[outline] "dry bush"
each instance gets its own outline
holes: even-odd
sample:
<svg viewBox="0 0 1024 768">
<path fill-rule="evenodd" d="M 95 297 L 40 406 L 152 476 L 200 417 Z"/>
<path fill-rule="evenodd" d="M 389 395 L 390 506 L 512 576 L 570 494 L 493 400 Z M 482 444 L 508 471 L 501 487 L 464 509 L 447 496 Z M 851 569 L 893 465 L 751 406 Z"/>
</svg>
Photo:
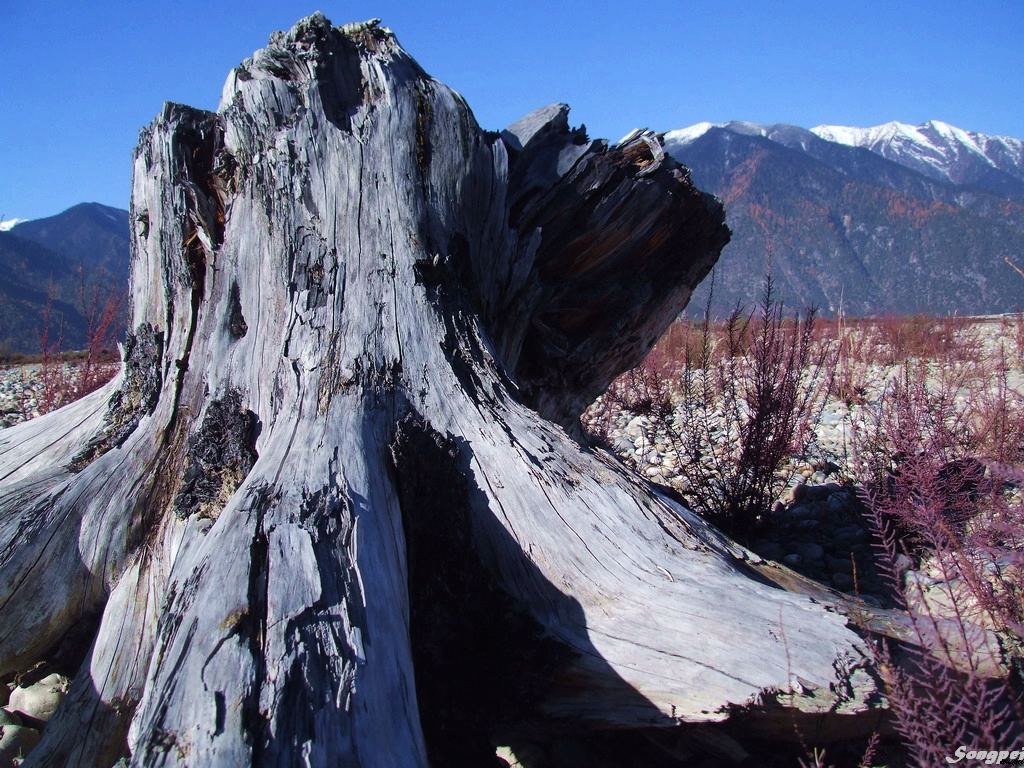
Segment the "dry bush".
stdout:
<svg viewBox="0 0 1024 768">
<path fill-rule="evenodd" d="M 1011 348 L 1006 355 L 1018 369 L 1024 369 L 1024 312 L 1018 312 L 1011 315 L 1005 315 L 1000 318 L 1000 323 L 1004 345 L 1004 352 L 1007 345 Z"/>
<path fill-rule="evenodd" d="M 39 374 L 41 389 L 35 408 L 36 412 L 43 414 L 57 409 L 94 391 L 112 379 L 120 365 L 113 336 L 121 310 L 120 303 L 113 290 L 103 291 L 97 288 L 87 291 L 83 283 L 80 296 L 87 323 L 85 348 L 75 353 L 62 352 L 63 328 L 58 326 L 54 339 L 52 324 L 52 295 L 44 308 L 43 323 L 40 332 L 40 351 Z"/>
<path fill-rule="evenodd" d="M 977 361 L 979 357 L 978 335 L 975 320 L 963 317 L 933 317 L 922 315 L 904 316 L 887 315 L 877 318 L 862 320 L 852 327 L 859 328 L 864 341 L 860 346 L 860 357 L 862 361 L 893 365 L 899 364 L 908 359 L 915 359 Z"/>
<path fill-rule="evenodd" d="M 956 378 L 961 386 L 986 382 L 989 372 L 977 320 L 959 317 L 938 318 L 920 315 L 905 317 L 888 315 L 878 318 L 851 318 L 841 317 L 819 322 L 816 337 L 819 343 L 830 343 L 836 345 L 836 369 L 834 394 L 849 405 L 862 405 L 868 402 L 880 376 L 888 370 L 906 363 L 927 360 L 938 364 L 943 375 Z"/>
<path fill-rule="evenodd" d="M 692 507 L 742 541 L 747 538 L 792 477 L 783 470 L 789 456 L 808 453 L 814 440 L 814 430 L 830 391 L 834 358 L 832 346 L 814 342 L 815 314 L 813 309 L 789 318 L 774 297 L 772 282 L 768 278 L 756 313 L 737 308 L 720 328 L 712 325 L 708 308 L 701 324 L 679 324 L 673 338 L 658 347 L 641 366 L 623 375 L 612 386 L 588 419 L 594 434 L 607 440 L 610 426 L 609 416 L 618 410 L 648 417 L 652 431 L 662 436 L 669 453 L 677 459 L 676 474 Z M 682 362 L 667 355 L 682 353 Z"/>
<path fill-rule="evenodd" d="M 853 448 L 845 471 L 860 485 L 868 526 L 875 531 L 878 573 L 887 581 L 895 603 L 908 613 L 909 643 L 882 643 L 873 647 L 908 763 L 924 766 L 942 765 L 958 746 L 995 748 L 1020 743 L 1024 706 L 1024 396 L 1013 385 L 1024 364 L 1024 318 L 1005 318 L 1000 343 L 986 343 L 981 323 L 962 318 L 896 318 L 818 321 L 812 313 L 790 320 L 772 300 L 770 283 L 757 313 L 734 312 L 726 323 L 677 322 L 644 364 L 620 378 L 605 397 L 606 412 L 646 416 L 665 453 L 678 456 L 677 477 L 693 507 L 743 540 L 787 479 L 779 470 L 791 456 L 808 453 L 814 425 L 830 392 L 854 405 Z M 804 764 L 825 765 L 823 752 L 807 750 Z"/>
<path fill-rule="evenodd" d="M 609 428 L 616 413 L 646 416 L 663 453 L 679 457 L 675 475 L 693 508 L 744 540 L 788 479 L 780 470 L 792 456 L 810 451 L 814 426 L 830 393 L 856 405 L 852 452 L 845 471 L 859 484 L 868 525 L 875 532 L 878 571 L 888 583 L 894 602 L 908 613 L 909 643 L 879 643 L 873 649 L 885 683 L 896 729 L 910 764 L 938 766 L 957 748 L 1013 748 L 1024 735 L 1024 501 L 1024 397 L 1013 384 L 1024 363 L 1024 318 L 1005 318 L 1000 343 L 986 343 L 980 323 L 962 318 L 896 318 L 820 321 L 811 313 L 787 319 L 772 298 L 770 281 L 756 313 L 734 312 L 725 323 L 681 321 L 673 325 L 644 364 L 617 379 L 602 401 Z M 825 765 L 824 753 L 806 750 L 804 764 Z"/>
<path fill-rule="evenodd" d="M 660 364 L 662 368 L 677 369 L 686 358 L 695 354 L 700 343 L 700 334 L 701 324 L 687 319 L 678 319 L 672 323 L 656 344 L 648 359 Z M 722 328 L 720 324 L 710 326 L 711 333 L 715 336 L 720 336 Z"/>
<path fill-rule="evenodd" d="M 855 432 L 855 463 L 862 482 L 862 497 L 876 538 L 877 566 L 890 585 L 899 605 L 908 612 L 913 643 L 909 646 L 875 645 L 876 660 L 883 674 L 896 727 L 912 759 L 922 766 L 939 765 L 958 746 L 997 748 L 1020 737 L 1022 694 L 1019 675 L 1024 639 L 1024 509 L 1019 495 L 1008 493 L 1008 484 L 1020 482 L 1021 408 L 1001 375 L 990 399 L 979 406 L 958 396 L 959 390 L 922 363 L 904 366 L 903 375 L 889 385 L 877 406 Z"/>
<path fill-rule="evenodd" d="M 840 315 L 837 319 L 818 321 L 815 331 L 815 341 L 820 345 L 832 345 L 834 349 L 835 364 L 832 394 L 849 405 L 862 404 L 866 401 L 872 376 L 871 368 L 878 355 L 876 334 L 871 331 L 871 325 L 863 321 L 851 320 Z"/>
</svg>

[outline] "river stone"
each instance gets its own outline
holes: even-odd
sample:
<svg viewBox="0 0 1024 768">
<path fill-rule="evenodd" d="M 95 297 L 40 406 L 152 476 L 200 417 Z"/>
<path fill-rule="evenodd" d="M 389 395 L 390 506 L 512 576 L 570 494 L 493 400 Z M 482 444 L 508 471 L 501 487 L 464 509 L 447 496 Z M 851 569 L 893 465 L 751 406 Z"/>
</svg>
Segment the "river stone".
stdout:
<svg viewBox="0 0 1024 768">
<path fill-rule="evenodd" d="M 2 725 L 0 729 L 0 768 L 5 768 L 16 765 L 15 759 L 26 756 L 38 743 L 40 739 L 40 735 L 38 731 L 27 727 L 15 725 Z"/>
<path fill-rule="evenodd" d="M 842 485 L 832 482 L 827 483 L 808 483 L 796 487 L 800 489 L 798 492 L 794 487 L 794 500 L 803 503 L 822 501 L 826 501 L 831 495 L 839 493 L 845 493 L 845 489 Z"/>
<path fill-rule="evenodd" d="M 824 555 L 824 548 L 819 544 L 812 542 L 802 542 L 794 546 L 793 550 L 798 554 L 806 561 L 819 561 Z"/>
<path fill-rule="evenodd" d="M 17 713 L 6 710 L 7 709 L 0 708 L 0 727 L 9 726 L 20 726 L 24 724 Z"/>
<path fill-rule="evenodd" d="M 632 441 L 622 436 L 620 436 L 615 439 L 613 446 L 615 452 L 624 454 L 632 452 L 634 447 Z"/>
<path fill-rule="evenodd" d="M 828 510 L 835 514 L 839 514 L 850 511 L 853 499 L 847 492 L 833 492 L 827 498 L 826 502 Z"/>
<path fill-rule="evenodd" d="M 47 721 L 52 715 L 68 690 L 69 682 L 67 678 L 61 675 L 54 673 L 27 687 L 20 687 L 11 692 L 9 708 L 43 721 Z"/>
<path fill-rule="evenodd" d="M 849 557 L 832 557 L 830 556 L 826 558 L 826 566 L 831 572 L 838 573 L 852 574 L 853 567 Z"/>
<path fill-rule="evenodd" d="M 914 566 L 914 560 L 908 555 L 904 553 L 901 553 L 896 556 L 894 563 L 894 569 L 897 574 L 901 576 L 905 573 L 912 570 Z"/>
<path fill-rule="evenodd" d="M 853 587 L 853 580 L 852 576 L 846 573 L 834 573 L 831 578 L 832 583 L 838 590 L 847 590 Z"/>
<path fill-rule="evenodd" d="M 838 528 L 834 531 L 832 536 L 834 543 L 842 545 L 850 545 L 863 542 L 869 539 L 869 533 L 859 525 L 853 524 Z"/>
<path fill-rule="evenodd" d="M 797 504 L 788 508 L 785 512 L 785 516 L 791 521 L 811 519 L 817 516 L 818 512 L 814 507 L 806 504 Z"/>
</svg>

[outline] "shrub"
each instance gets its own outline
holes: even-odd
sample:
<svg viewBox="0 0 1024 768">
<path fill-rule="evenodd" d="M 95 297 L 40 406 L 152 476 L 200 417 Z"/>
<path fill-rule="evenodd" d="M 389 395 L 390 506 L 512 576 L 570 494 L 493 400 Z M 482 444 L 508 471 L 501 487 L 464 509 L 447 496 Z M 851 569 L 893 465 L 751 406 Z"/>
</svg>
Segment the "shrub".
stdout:
<svg viewBox="0 0 1024 768">
<path fill-rule="evenodd" d="M 102 291 L 96 288 L 87 293 L 83 283 L 80 297 L 87 323 L 85 348 L 77 353 L 69 354 L 62 351 L 63 329 L 58 326 L 56 338 L 52 338 L 52 295 L 44 306 L 43 322 L 40 331 L 40 349 L 39 376 L 41 387 L 35 410 L 40 414 L 55 410 L 94 391 L 108 382 L 117 372 L 119 365 L 113 336 L 121 309 L 120 303 L 112 290 Z"/>
<path fill-rule="evenodd" d="M 1024 734 L 1024 396 L 1014 387 L 1024 353 L 1024 319 L 1004 320 L 1002 340 L 994 347 L 984 340 L 976 321 L 957 318 L 892 318 L 819 322 L 812 311 L 787 319 L 768 282 L 756 312 L 735 311 L 723 325 L 712 326 L 706 308 L 703 323 L 677 322 L 644 363 L 615 382 L 601 403 L 607 428 L 619 410 L 647 417 L 645 436 L 658 443 L 660 456 L 679 457 L 674 476 L 693 508 L 744 540 L 787 481 L 786 460 L 813 450 L 813 430 L 829 393 L 837 393 L 850 403 L 852 445 L 845 472 L 858 484 L 867 525 L 874 531 L 877 570 L 888 585 L 894 603 L 905 612 L 903 641 L 878 641 L 872 648 L 908 764 L 939 765 L 960 745 L 975 748 L 1017 745 Z M 806 747 L 803 765 L 825 765 L 824 752 Z M 875 738 L 863 759 L 867 765 L 879 740 Z"/>
<path fill-rule="evenodd" d="M 888 385 L 878 405 L 854 431 L 854 461 L 862 482 L 862 496 L 876 540 L 877 564 L 901 608 L 907 611 L 911 643 L 898 648 L 887 642 L 876 643 L 874 652 L 885 683 L 896 728 L 914 761 L 923 766 L 941 765 L 958 745 L 1007 745 L 1020 736 L 1021 696 L 1019 677 L 1010 674 L 1005 664 L 1019 665 L 1024 641 L 1024 559 L 1024 509 L 1006 493 L 1008 460 L 1020 460 L 1020 404 L 1011 397 L 1003 370 L 992 389 L 991 400 L 978 407 L 962 396 L 948 378 L 937 376 L 928 363 L 905 364 L 901 376 Z"/>
<path fill-rule="evenodd" d="M 759 520 L 793 477 L 782 470 L 791 454 L 808 454 L 814 439 L 814 429 L 831 389 L 834 345 L 815 343 L 815 313 L 812 309 L 789 318 L 774 297 L 771 277 L 766 278 L 761 301 L 755 313 L 737 307 L 719 330 L 711 326 L 709 300 L 700 325 L 680 325 L 672 346 L 683 353 L 682 365 L 666 357 L 662 346 L 639 367 L 621 376 L 607 392 L 596 414 L 592 413 L 588 423 L 604 424 L 595 431 L 606 438 L 609 411 L 616 408 L 648 417 L 653 432 L 664 438 L 668 453 L 677 458 L 677 477 L 693 508 L 741 540 L 747 539 Z"/>
</svg>

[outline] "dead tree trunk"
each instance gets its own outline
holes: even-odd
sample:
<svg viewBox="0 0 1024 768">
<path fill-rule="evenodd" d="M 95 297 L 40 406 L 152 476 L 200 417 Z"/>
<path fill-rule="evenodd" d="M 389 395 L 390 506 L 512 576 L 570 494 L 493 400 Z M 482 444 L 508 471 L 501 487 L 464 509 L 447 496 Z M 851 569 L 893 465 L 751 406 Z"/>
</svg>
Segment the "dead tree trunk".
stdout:
<svg viewBox="0 0 1024 768">
<path fill-rule="evenodd" d="M 653 134 L 641 133 L 614 147 L 569 127 L 563 104 L 537 111 L 499 135 L 480 130 L 461 96 L 431 78 L 374 22 L 335 29 L 319 14 L 301 22 L 230 73 L 217 114 L 170 104 L 141 137 L 133 171 L 132 327 L 121 375 L 105 389 L 71 406 L 0 434 L 0 680 L 43 660 L 74 673 L 73 686 L 25 765 L 107 766 L 126 756 L 131 766 L 426 766 L 494 764 L 494 747 L 532 731 L 672 726 L 791 708 L 839 715 L 864 713 L 875 690 L 862 642 L 839 610 L 757 578 L 758 559 L 572 436 L 579 413 L 618 373 L 639 361 L 713 264 L 728 236 L 719 202 L 697 190 Z"/>
</svg>

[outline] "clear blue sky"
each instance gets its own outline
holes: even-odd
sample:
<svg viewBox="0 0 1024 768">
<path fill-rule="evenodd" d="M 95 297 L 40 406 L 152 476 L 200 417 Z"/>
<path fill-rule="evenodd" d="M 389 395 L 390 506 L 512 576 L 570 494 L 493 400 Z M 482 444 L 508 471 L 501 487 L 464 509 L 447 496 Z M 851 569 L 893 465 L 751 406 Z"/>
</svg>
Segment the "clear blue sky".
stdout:
<svg viewBox="0 0 1024 768">
<path fill-rule="evenodd" d="M 983 132 L 1024 137 L 1024 2 L 1013 0 L 959 2 L 908 0 L 894 2 L 642 0 L 637 3 L 493 1 L 431 3 L 427 0 L 325 1 L 318 7 L 337 24 L 379 16 L 429 72 L 464 94 L 482 126 L 499 129 L 534 107 L 561 100 L 573 105 L 572 121 L 586 123 L 592 135 L 617 138 L 637 125 L 664 131 L 703 120 L 871 125 L 894 119 L 915 123 L 934 118 Z M 3 0 L 0 17 L 0 217 L 41 217 L 86 200 L 127 208 L 131 153 L 140 128 L 154 117 L 166 99 L 214 109 L 227 71 L 265 42 L 271 31 L 287 27 L 319 6 L 287 0 L 133 0 Z"/>
</svg>

